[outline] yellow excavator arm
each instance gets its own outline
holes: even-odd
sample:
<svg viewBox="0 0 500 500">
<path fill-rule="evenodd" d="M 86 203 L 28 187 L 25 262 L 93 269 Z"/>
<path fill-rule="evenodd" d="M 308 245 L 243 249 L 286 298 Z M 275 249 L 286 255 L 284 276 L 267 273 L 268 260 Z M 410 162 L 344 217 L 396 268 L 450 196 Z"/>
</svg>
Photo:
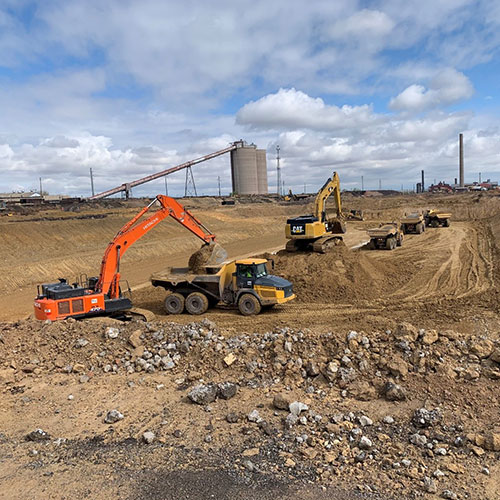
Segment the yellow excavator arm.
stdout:
<svg viewBox="0 0 500 500">
<path fill-rule="evenodd" d="M 318 193 L 315 202 L 315 211 L 314 215 L 322 222 L 325 222 L 326 218 L 326 201 L 333 193 L 336 206 L 336 214 L 340 219 L 342 212 L 340 190 L 340 183 L 338 174 L 334 171 L 332 176 L 325 183 Z"/>
</svg>

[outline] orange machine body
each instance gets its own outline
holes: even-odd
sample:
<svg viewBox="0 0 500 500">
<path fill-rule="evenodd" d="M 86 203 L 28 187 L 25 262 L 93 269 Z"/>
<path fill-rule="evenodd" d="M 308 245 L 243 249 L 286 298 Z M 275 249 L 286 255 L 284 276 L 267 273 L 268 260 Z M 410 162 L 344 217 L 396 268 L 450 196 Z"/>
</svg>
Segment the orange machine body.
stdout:
<svg viewBox="0 0 500 500">
<path fill-rule="evenodd" d="M 57 320 L 73 317 L 77 318 L 96 315 L 111 315 L 131 308 L 132 304 L 129 298 L 123 296 L 120 286 L 120 261 L 123 255 L 130 246 L 156 226 L 160 222 L 169 216 L 185 227 L 207 244 L 215 241 L 215 236 L 193 215 L 174 199 L 168 196 L 158 195 L 153 201 L 122 227 L 107 247 L 102 260 L 100 275 L 94 278 L 87 279 L 82 283 L 75 283 L 71 286 L 63 279 L 59 279 L 59 283 L 43 284 L 34 302 L 35 317 L 40 320 Z M 157 201 L 160 205 L 160 209 L 144 220 L 142 218 Z"/>
</svg>

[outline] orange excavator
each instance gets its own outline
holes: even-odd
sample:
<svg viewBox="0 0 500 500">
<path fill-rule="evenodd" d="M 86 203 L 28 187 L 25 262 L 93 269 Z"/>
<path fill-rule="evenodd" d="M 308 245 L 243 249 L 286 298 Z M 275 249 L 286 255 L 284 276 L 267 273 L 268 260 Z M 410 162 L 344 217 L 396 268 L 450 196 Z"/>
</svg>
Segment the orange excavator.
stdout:
<svg viewBox="0 0 500 500">
<path fill-rule="evenodd" d="M 225 250 L 216 243 L 215 237 L 197 218 L 174 199 L 167 196 L 159 195 L 126 224 L 120 230 L 109 244 L 103 256 L 99 277 L 84 278 L 70 285 L 65 278 L 60 278 L 58 283 L 44 284 L 38 287 L 38 294 L 34 302 L 35 317 L 40 320 L 59 320 L 71 317 L 78 318 L 101 315 L 118 316 L 132 309 L 132 301 L 123 295 L 120 285 L 120 261 L 127 249 L 164 219 L 169 216 L 189 230 L 204 242 L 202 248 L 190 257 L 201 256 L 205 265 L 221 264 L 227 257 Z M 145 219 L 141 219 L 157 201 L 161 208 Z"/>
</svg>

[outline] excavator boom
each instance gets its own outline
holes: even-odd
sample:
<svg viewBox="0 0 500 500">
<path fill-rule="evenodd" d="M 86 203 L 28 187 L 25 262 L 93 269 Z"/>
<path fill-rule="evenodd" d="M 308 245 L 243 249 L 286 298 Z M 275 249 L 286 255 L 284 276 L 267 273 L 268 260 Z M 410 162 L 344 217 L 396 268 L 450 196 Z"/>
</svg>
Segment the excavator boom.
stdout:
<svg viewBox="0 0 500 500">
<path fill-rule="evenodd" d="M 340 183 L 338 174 L 334 171 L 332 177 L 329 178 L 318 192 L 315 202 L 315 211 L 314 215 L 323 223 L 326 219 L 326 201 L 333 193 L 335 200 L 337 217 L 341 217 L 342 210 L 340 192 Z"/>
</svg>

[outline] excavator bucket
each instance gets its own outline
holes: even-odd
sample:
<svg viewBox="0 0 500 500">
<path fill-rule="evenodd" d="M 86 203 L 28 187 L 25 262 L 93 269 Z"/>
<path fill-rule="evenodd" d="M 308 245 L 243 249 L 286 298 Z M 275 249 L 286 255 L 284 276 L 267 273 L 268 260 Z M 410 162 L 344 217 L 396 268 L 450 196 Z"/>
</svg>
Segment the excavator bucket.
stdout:
<svg viewBox="0 0 500 500">
<path fill-rule="evenodd" d="M 328 228 L 328 232 L 332 233 L 333 234 L 342 234 L 346 233 L 346 227 L 345 223 L 342 219 L 338 218 L 332 218 L 327 221 Z"/>
<path fill-rule="evenodd" d="M 196 273 L 202 272 L 204 267 L 222 264 L 228 257 L 225 249 L 217 243 L 210 243 L 202 246 L 199 250 L 192 254 L 189 260 L 189 270 Z"/>
</svg>

